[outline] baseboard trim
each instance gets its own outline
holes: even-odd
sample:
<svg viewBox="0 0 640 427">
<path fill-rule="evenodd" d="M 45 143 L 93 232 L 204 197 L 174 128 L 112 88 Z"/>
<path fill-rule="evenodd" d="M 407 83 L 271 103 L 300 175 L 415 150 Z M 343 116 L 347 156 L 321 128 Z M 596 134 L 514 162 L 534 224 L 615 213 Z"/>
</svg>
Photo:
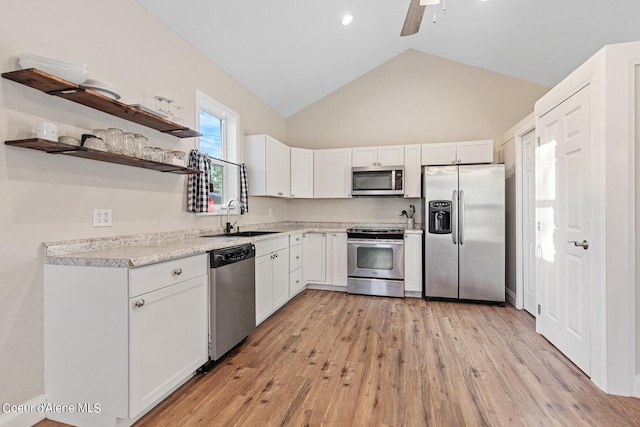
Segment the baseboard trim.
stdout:
<svg viewBox="0 0 640 427">
<path fill-rule="evenodd" d="M 46 414 L 44 411 L 44 407 L 46 403 L 46 398 L 44 394 L 41 395 L 24 403 L 16 404 L 2 402 L 2 406 L 0 408 L 0 427 L 29 427 L 34 425 L 46 418 Z M 15 405 L 24 408 L 22 412 L 17 410 L 13 411 L 6 405 Z"/>
<path fill-rule="evenodd" d="M 343 286 L 330 285 L 310 283 L 306 285 L 308 290 L 309 289 L 322 290 L 335 291 L 342 292 L 346 292 L 347 288 Z"/>
<path fill-rule="evenodd" d="M 516 293 L 513 291 L 507 288 L 505 288 L 507 299 L 508 302 L 515 307 L 516 305 Z"/>
<path fill-rule="evenodd" d="M 634 397 L 639 398 L 640 398 L 640 375 L 636 375 L 635 379 L 634 390 Z"/>
<path fill-rule="evenodd" d="M 422 291 L 406 291 L 405 289 L 405 297 L 418 298 L 422 298 Z"/>
</svg>

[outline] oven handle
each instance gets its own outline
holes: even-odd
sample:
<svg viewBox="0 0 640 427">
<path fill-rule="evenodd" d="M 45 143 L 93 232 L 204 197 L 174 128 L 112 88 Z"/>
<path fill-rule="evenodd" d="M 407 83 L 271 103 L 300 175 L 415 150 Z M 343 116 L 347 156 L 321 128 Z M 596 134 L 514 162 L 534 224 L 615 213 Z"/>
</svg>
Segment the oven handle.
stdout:
<svg viewBox="0 0 640 427">
<path fill-rule="evenodd" d="M 372 245 L 380 244 L 403 245 L 405 242 L 401 239 L 347 239 L 347 243 L 365 244 Z"/>
</svg>

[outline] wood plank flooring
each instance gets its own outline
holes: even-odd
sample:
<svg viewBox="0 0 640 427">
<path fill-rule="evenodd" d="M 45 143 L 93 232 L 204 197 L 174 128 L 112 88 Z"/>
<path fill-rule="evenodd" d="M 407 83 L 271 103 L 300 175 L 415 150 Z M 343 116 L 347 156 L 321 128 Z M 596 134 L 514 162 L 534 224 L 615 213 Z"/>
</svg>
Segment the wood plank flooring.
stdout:
<svg viewBox="0 0 640 427">
<path fill-rule="evenodd" d="M 159 426 L 539 426 L 640 426 L 640 399 L 606 395 L 594 386 L 587 377 L 535 331 L 534 319 L 526 313 L 507 307 L 350 295 L 337 292 L 306 290 L 259 327 L 257 331 L 206 375 L 196 376 L 137 423 L 136 427 Z M 40 427 L 59 424 L 46 421 Z"/>
</svg>

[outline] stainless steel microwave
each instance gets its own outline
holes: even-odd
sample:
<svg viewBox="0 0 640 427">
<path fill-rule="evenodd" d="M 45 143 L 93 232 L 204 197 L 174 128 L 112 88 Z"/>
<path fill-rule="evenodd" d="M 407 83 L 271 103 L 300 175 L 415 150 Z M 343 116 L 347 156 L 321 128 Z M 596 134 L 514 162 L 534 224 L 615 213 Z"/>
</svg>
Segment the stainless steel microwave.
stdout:
<svg viewBox="0 0 640 427">
<path fill-rule="evenodd" d="M 372 166 L 368 167 L 352 167 L 352 190 L 351 195 L 355 197 L 370 196 L 404 196 L 404 166 Z"/>
</svg>

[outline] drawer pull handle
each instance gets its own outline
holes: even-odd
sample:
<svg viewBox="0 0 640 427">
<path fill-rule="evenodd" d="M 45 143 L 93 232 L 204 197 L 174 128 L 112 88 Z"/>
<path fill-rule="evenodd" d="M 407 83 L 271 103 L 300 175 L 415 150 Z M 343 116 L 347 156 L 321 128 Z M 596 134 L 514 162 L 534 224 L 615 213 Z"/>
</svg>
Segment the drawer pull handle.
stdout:
<svg viewBox="0 0 640 427">
<path fill-rule="evenodd" d="M 176 268 L 178 269 L 173 270 L 173 275 L 176 276 L 180 276 L 182 273 L 183 272 L 181 268 Z"/>
<path fill-rule="evenodd" d="M 144 306 L 145 302 L 145 300 L 143 299 L 141 299 L 135 302 L 135 306 L 139 308 L 143 306 Z"/>
<path fill-rule="evenodd" d="M 298 256 L 296 256 L 296 260 L 299 260 L 301 258 Z"/>
</svg>

